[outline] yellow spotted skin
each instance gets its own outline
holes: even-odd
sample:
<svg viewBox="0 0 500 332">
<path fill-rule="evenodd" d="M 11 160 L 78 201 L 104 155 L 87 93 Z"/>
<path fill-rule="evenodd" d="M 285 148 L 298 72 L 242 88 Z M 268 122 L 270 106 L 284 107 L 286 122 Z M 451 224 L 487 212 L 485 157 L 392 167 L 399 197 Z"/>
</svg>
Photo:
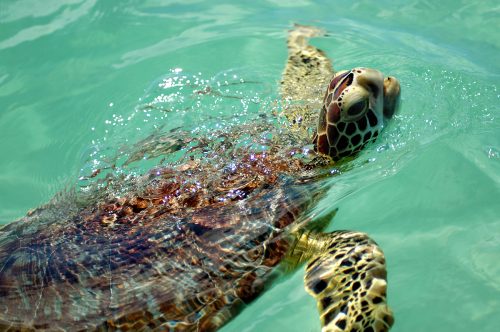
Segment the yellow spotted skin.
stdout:
<svg viewBox="0 0 500 332">
<path fill-rule="evenodd" d="M 384 78 L 378 70 L 363 68 L 355 68 L 348 71 L 344 71 L 335 75 L 328 86 L 320 113 L 317 130 L 317 134 L 314 140 L 315 147 L 318 152 L 325 154 L 336 160 L 360 151 L 366 144 L 376 139 L 383 125 L 384 118 L 383 111 L 383 90 Z"/>
<path fill-rule="evenodd" d="M 399 103 L 400 87 L 398 80 L 393 77 L 384 77 L 380 71 L 373 69 L 360 67 L 345 71 L 334 73 L 331 62 L 323 52 L 308 43 L 309 38 L 325 35 L 324 31 L 315 27 L 295 25 L 294 29 L 289 31 L 288 40 L 288 58 L 281 82 L 281 94 L 285 103 L 283 114 L 288 120 L 292 133 L 296 133 L 299 138 L 312 140 L 316 152 L 328 156 L 335 161 L 347 156 L 351 156 L 362 150 L 368 143 L 374 141 L 382 129 L 385 122 L 392 117 Z"/>
<path fill-rule="evenodd" d="M 387 288 L 385 259 L 383 253 L 376 243 L 365 234 L 357 232 L 334 232 L 332 233 L 313 236 L 313 241 L 317 241 L 321 247 L 308 263 L 304 280 L 308 292 L 317 300 L 323 331 L 388 331 L 394 321 L 392 313 L 386 302 L 386 294 Z"/>
<path fill-rule="evenodd" d="M 365 68 L 358 68 L 333 74 L 331 63 L 326 57 L 324 53 L 307 43 L 308 37 L 322 36 L 323 32 L 315 27 L 297 26 L 289 32 L 288 44 L 289 56 L 282 83 L 282 94 L 289 101 L 308 101 L 304 104 L 299 103 L 285 109 L 285 114 L 292 124 L 292 128 L 304 135 L 300 130 L 301 126 L 306 127 L 316 123 L 316 130 L 313 137 L 313 143 L 317 152 L 328 156 L 335 161 L 358 152 L 368 143 L 376 139 L 385 122 L 393 115 L 399 99 L 400 89 L 398 81 L 392 77 L 386 78 L 377 70 Z M 350 231 L 338 231 L 330 233 L 319 233 L 320 228 L 315 230 L 298 228 L 292 234 L 295 239 L 285 261 L 293 266 L 307 262 L 304 280 L 306 290 L 316 299 L 323 331 L 377 332 L 388 331 L 394 323 L 394 317 L 387 303 L 387 290 L 385 257 L 378 245 L 367 234 Z M 317 87 L 326 86 L 325 82 L 329 82 L 322 101 L 317 104 L 318 92 Z"/>
<path fill-rule="evenodd" d="M 291 248 L 285 261 L 293 266 L 307 262 L 305 271 L 304 282 L 307 291 L 317 302 L 323 332 L 358 331 L 377 332 L 388 331 L 394 323 L 394 318 L 392 312 L 387 304 L 387 275 L 384 254 L 378 245 L 365 233 L 350 231 L 336 231 L 328 233 L 298 229 L 295 233 L 295 241 Z"/>
<path fill-rule="evenodd" d="M 288 33 L 288 38 L 287 42 L 288 50 L 288 57 L 285 69 L 283 73 L 280 92 L 285 104 L 283 113 L 290 123 L 292 132 L 298 132 L 300 136 L 309 140 L 311 139 L 309 131 L 317 127 L 319 110 L 322 104 L 325 86 L 327 86 L 334 73 L 330 59 L 320 50 L 308 43 L 309 38 L 314 37 L 323 36 L 326 32 L 316 27 L 298 25 L 297 23 Z"/>
<path fill-rule="evenodd" d="M 321 233 L 337 211 L 311 219 L 307 213 L 320 200 L 326 197 L 328 188 L 318 180 L 330 175 L 331 151 L 344 152 L 329 131 L 332 126 L 348 136 L 350 126 L 371 111 L 386 117 L 393 114 L 398 101 L 399 85 L 395 79 L 384 79 L 378 71 L 359 68 L 334 75 L 331 63 L 321 51 L 308 44 L 308 38 L 324 34 L 320 29 L 296 25 L 289 33 L 288 45 L 289 55 L 282 83 L 282 95 L 289 104 L 284 110 L 292 135 L 279 127 L 280 139 L 272 143 L 269 150 L 252 152 L 242 147 L 230 148 L 236 139 L 274 128 L 274 123 L 253 123 L 230 132 L 213 133 L 219 147 L 228 147 L 220 157 L 221 148 L 208 149 L 201 138 L 196 138 L 202 158 L 157 167 L 133 178 L 121 191 L 96 191 L 95 196 L 81 201 L 70 195 L 58 195 L 47 205 L 31 211 L 24 217 L 0 228 L 0 331 L 216 331 L 262 293 L 273 279 L 278 264 L 289 262 L 293 267 L 306 262 L 305 288 L 317 300 L 323 331 L 387 331 L 394 321 L 386 303 L 386 271 L 384 255 L 376 243 L 363 233 L 342 231 Z M 310 144 L 315 130 L 316 153 L 303 154 L 303 143 Z M 340 112 L 339 119 L 330 119 L 332 105 L 338 105 Z M 322 145 L 323 136 L 328 144 Z"/>
</svg>

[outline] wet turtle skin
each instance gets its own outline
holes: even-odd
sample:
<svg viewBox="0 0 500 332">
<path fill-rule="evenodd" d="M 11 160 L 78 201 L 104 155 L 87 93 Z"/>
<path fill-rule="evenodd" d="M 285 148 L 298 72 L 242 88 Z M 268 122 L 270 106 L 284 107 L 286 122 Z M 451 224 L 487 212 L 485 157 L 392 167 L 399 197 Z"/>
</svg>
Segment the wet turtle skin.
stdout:
<svg viewBox="0 0 500 332">
<path fill-rule="evenodd" d="M 43 330 L 214 331 L 236 315 L 243 305 L 251 301 L 262 292 L 278 264 L 287 256 L 298 265 L 308 260 L 305 279 L 306 289 L 317 300 L 323 331 L 346 331 L 350 330 L 387 331 L 393 323 L 392 313 L 386 304 L 386 279 L 385 258 L 379 247 L 365 234 L 354 232 L 311 233 L 303 230 L 315 229 L 314 222 L 309 223 L 303 214 L 326 193 L 318 178 L 324 176 L 321 166 L 358 151 L 377 136 L 386 114 L 392 115 L 399 96 L 399 83 L 394 78 L 385 78 L 376 70 L 357 68 L 334 75 L 329 61 L 322 52 L 307 44 L 307 37 L 317 35 L 318 29 L 297 25 L 289 34 L 289 57 L 282 84 L 282 94 L 285 99 L 308 100 L 306 104 L 286 109 L 284 115 L 291 121 L 290 135 L 293 139 L 259 154 L 235 149 L 221 168 L 202 161 L 194 161 L 181 165 L 155 169 L 135 180 L 137 184 L 128 192 L 110 196 L 82 206 L 65 206 L 64 200 L 47 205 L 0 229 L 0 330 L 19 331 Z M 329 80 L 325 97 L 317 103 L 310 100 L 321 84 Z M 306 158 L 298 151 L 312 142 L 316 153 L 313 158 Z M 306 94 L 297 85 L 311 84 Z M 316 127 L 314 137 L 307 137 L 309 128 Z M 370 113 L 378 120 L 370 121 Z"/>
</svg>

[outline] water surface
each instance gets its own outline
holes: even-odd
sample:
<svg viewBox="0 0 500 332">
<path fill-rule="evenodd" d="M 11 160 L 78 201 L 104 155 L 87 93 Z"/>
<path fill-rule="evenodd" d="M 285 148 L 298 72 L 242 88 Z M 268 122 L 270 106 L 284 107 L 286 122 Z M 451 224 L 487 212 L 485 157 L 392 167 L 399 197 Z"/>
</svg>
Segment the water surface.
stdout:
<svg viewBox="0 0 500 332">
<path fill-rule="evenodd" d="M 340 208 L 328 229 L 353 229 L 369 233 L 385 250 L 389 273 L 389 302 L 397 318 L 393 331 L 495 331 L 499 324 L 500 300 L 500 177 L 499 64 L 500 36 L 496 30 L 500 15 L 496 1 L 377 1 L 257 1 L 238 3 L 231 1 L 123 1 L 118 5 L 99 0 L 35 1 L 6 1 L 0 4 L 0 155 L 0 223 L 11 222 L 66 188 L 85 188 L 88 175 L 117 161 L 121 167 L 112 172 L 138 172 L 160 161 L 161 156 L 126 165 L 135 144 L 180 128 L 194 135 L 208 135 L 212 130 L 248 123 L 256 114 L 273 110 L 278 93 L 278 82 L 286 58 L 285 35 L 293 21 L 324 27 L 330 34 L 313 42 L 333 58 L 336 70 L 366 65 L 396 76 L 402 81 L 403 94 L 400 112 L 378 141 L 353 162 L 354 169 L 332 179 L 329 196 L 318 204 L 318 210 Z M 284 277 L 226 327 L 223 331 L 317 331 L 319 326 L 314 300 L 303 291 L 302 270 Z M 208 86 L 218 91 L 215 95 L 198 94 Z"/>
</svg>

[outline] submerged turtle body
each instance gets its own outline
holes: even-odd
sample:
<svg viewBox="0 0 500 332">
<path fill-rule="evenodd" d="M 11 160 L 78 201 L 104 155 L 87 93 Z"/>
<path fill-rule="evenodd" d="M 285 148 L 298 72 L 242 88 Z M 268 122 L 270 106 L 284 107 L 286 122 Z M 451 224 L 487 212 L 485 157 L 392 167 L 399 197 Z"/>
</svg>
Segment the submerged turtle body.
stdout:
<svg viewBox="0 0 500 332">
<path fill-rule="evenodd" d="M 312 201 L 313 197 L 306 195 L 304 185 L 290 172 L 299 170 L 299 165 L 294 165 L 262 155 L 243 157 L 230 172 L 187 167 L 181 170 L 167 169 L 152 172 L 147 176 L 149 185 L 141 192 L 104 202 L 100 205 L 81 209 L 75 216 L 58 220 L 47 210 L 37 211 L 25 222 L 7 225 L 3 230 L 1 260 L 5 267 L 0 275 L 1 295 L 10 301 L 0 304 L 3 313 L 6 304 L 9 312 L 16 311 L 9 324 L 15 319 L 29 327 L 46 329 L 92 330 L 98 328 L 139 329 L 214 330 L 234 314 L 240 304 L 249 302 L 258 295 L 269 272 L 281 261 L 291 242 L 282 233 Z M 207 180 L 206 171 L 219 173 L 214 181 Z"/>
<path fill-rule="evenodd" d="M 35 211 L 19 221 L 9 224 L 0 231 L 0 330 L 103 330 L 214 331 L 238 313 L 240 307 L 260 294 L 276 266 L 285 259 L 295 265 L 307 261 L 305 287 L 317 300 L 324 331 L 387 331 L 392 324 L 392 315 L 385 302 L 386 290 L 384 256 L 375 243 L 364 234 L 353 232 L 319 233 L 325 221 L 305 219 L 304 212 L 325 193 L 316 180 L 319 173 L 309 171 L 318 167 L 317 161 L 298 157 L 296 151 L 291 148 L 252 154 L 235 151 L 225 168 L 216 169 L 208 164 L 194 162 L 176 167 L 155 169 L 139 179 L 142 189 L 106 199 L 98 204 L 78 208 L 70 213 L 56 204 Z M 381 128 L 385 98 L 395 105 L 400 89 L 376 71 L 359 68 L 333 77 L 322 102 L 315 91 L 333 76 L 330 62 L 322 52 L 307 44 L 307 38 L 318 34 L 319 29 L 297 26 L 289 34 L 289 58 L 282 84 L 282 95 L 293 104 L 284 112 L 292 124 L 290 129 L 305 142 L 312 122 L 316 131 L 313 140 L 318 157 L 328 154 L 333 160 L 355 152 L 375 136 L 358 140 L 353 137 L 362 131 L 359 122 L 371 111 L 377 118 L 377 123 L 368 122 L 365 129 L 374 132 Z M 349 137 L 349 144 L 339 147 L 342 137 Z M 302 90 L 294 85 L 306 83 L 311 89 Z M 365 104 L 356 106 L 356 112 L 349 108 L 357 103 L 360 98 Z M 348 128 L 352 122 L 358 127 L 352 133 Z"/>
</svg>

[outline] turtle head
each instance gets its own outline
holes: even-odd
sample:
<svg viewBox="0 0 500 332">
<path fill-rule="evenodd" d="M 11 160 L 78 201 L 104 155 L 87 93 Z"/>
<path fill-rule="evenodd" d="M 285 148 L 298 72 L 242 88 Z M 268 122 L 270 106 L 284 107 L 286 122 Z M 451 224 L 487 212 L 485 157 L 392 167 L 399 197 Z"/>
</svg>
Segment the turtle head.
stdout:
<svg viewBox="0 0 500 332">
<path fill-rule="evenodd" d="M 320 115 L 316 134 L 314 138 L 314 145 L 317 152 L 328 155 L 335 160 L 351 155 L 359 151 L 369 142 L 375 140 L 383 126 L 384 122 L 391 118 L 398 107 L 400 94 L 400 83 L 395 77 L 385 77 L 377 70 L 365 68 L 355 68 L 351 70 L 339 72 L 332 78 L 325 95 Z"/>
</svg>

